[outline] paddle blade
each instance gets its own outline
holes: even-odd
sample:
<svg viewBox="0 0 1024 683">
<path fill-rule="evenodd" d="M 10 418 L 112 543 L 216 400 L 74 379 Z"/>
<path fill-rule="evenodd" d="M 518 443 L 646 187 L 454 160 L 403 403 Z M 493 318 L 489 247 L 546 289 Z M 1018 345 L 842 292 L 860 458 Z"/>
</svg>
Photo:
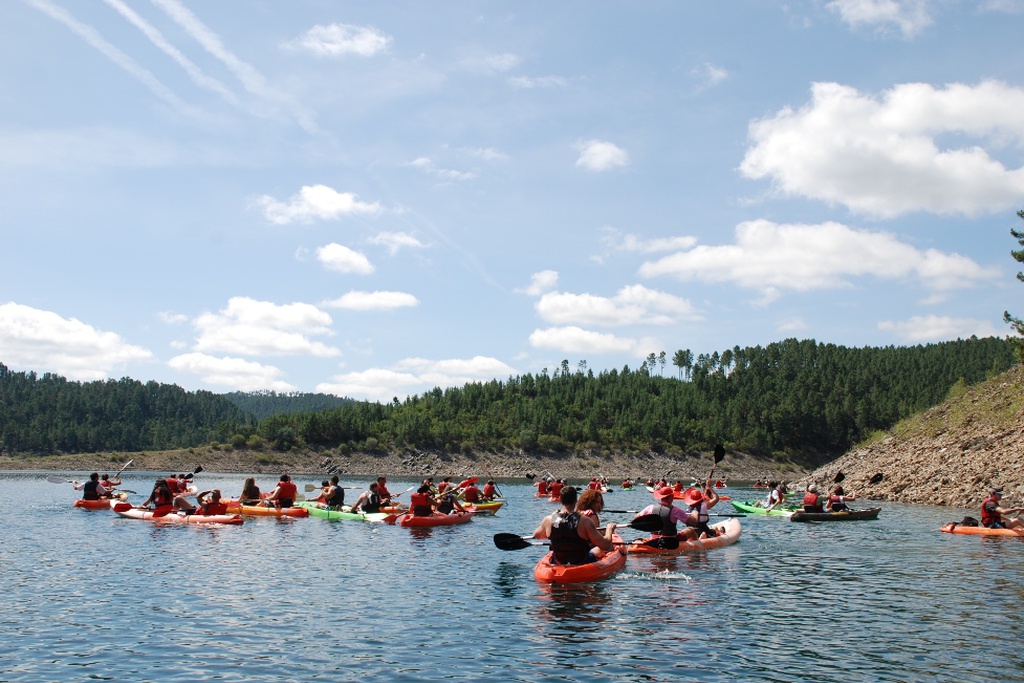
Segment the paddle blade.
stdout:
<svg viewBox="0 0 1024 683">
<path fill-rule="evenodd" d="M 493 538 L 495 546 L 499 549 L 507 551 L 520 550 L 534 545 L 519 535 L 508 533 L 496 533 Z"/>
<path fill-rule="evenodd" d="M 194 470 L 193 471 L 194 474 L 197 474 L 203 471 L 203 467 L 201 466 L 196 466 Z"/>
<path fill-rule="evenodd" d="M 880 472 L 871 477 L 868 483 L 872 485 L 880 483 L 883 479 L 884 474 Z"/>
<path fill-rule="evenodd" d="M 714 448 L 714 463 L 717 464 L 721 462 L 725 456 L 725 452 L 723 444 L 716 444 Z"/>
<path fill-rule="evenodd" d="M 59 484 L 68 483 L 72 483 L 67 478 L 61 477 L 57 475 L 47 475 L 46 478 L 48 482 L 53 483 Z"/>
<path fill-rule="evenodd" d="M 837 483 L 837 484 L 841 482 L 845 479 L 845 474 L 841 471 L 839 471 L 835 476 L 833 480 L 833 483 Z"/>
<path fill-rule="evenodd" d="M 673 537 L 657 537 L 638 542 L 640 544 L 659 549 L 668 550 L 677 550 L 680 543 L 678 537 Z"/>
<path fill-rule="evenodd" d="M 660 530 L 663 526 L 661 518 L 658 514 L 653 514 L 643 515 L 636 518 L 629 523 L 624 525 L 642 531 L 651 532 Z"/>
</svg>

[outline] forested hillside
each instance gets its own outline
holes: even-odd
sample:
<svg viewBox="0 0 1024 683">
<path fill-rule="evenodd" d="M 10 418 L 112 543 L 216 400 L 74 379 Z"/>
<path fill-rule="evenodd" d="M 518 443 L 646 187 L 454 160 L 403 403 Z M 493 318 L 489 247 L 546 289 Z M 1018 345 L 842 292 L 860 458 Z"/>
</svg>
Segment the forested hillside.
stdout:
<svg viewBox="0 0 1024 683">
<path fill-rule="evenodd" d="M 581 363 L 573 370 L 565 360 L 556 371 L 431 392 L 387 405 L 359 403 L 343 409 L 267 418 L 259 424 L 258 435 L 281 450 L 302 445 L 364 451 L 416 448 L 448 451 L 537 452 L 564 451 L 690 453 L 720 441 L 735 449 L 766 456 L 780 454 L 812 462 L 839 455 L 864 436 L 941 401 L 958 379 L 970 384 L 1010 368 L 1016 362 L 1010 344 L 1001 338 L 972 339 L 931 345 L 858 349 L 796 340 L 699 356 L 695 364 L 677 363 L 679 378 L 661 376 L 665 364 L 652 357 L 638 369 L 592 373 Z M 678 352 L 675 359 L 684 361 L 693 354 Z"/>
<path fill-rule="evenodd" d="M 264 419 L 273 415 L 317 411 L 354 404 L 354 399 L 342 398 L 327 394 L 293 392 L 289 393 L 279 393 L 272 391 L 260 391 L 256 392 L 233 392 L 222 395 L 247 414 L 258 420 Z"/>
<path fill-rule="evenodd" d="M 652 356 L 637 369 L 590 372 L 582 361 L 573 369 L 566 360 L 555 370 L 441 390 L 386 404 L 326 399 L 347 405 L 295 413 L 281 412 L 290 395 L 223 395 L 128 379 L 79 384 L 51 374 L 15 373 L 0 364 L 0 450 L 6 455 L 173 449 L 215 442 L 253 449 L 274 448 L 282 451 L 306 447 L 375 453 L 415 449 L 447 452 L 536 453 L 558 454 L 572 452 L 690 455 L 720 442 L 735 450 L 762 456 L 782 456 L 811 464 L 838 456 L 863 437 L 942 401 L 949 389 L 960 380 L 970 385 L 1009 368 L 1016 362 L 1011 344 L 1000 338 L 973 339 L 914 347 L 854 348 L 794 340 L 694 357 L 688 351 L 675 353 L 676 372 L 666 374 L 665 355 Z M 323 399 L 304 394 L 293 405 L 318 406 Z M 252 416 L 257 409 L 275 413 L 259 421 Z"/>
</svg>

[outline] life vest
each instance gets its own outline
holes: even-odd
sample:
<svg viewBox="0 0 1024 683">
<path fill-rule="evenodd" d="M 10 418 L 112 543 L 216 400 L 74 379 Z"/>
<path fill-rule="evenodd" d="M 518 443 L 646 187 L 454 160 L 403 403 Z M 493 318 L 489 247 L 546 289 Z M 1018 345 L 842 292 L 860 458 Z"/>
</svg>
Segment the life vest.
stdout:
<svg viewBox="0 0 1024 683">
<path fill-rule="evenodd" d="M 985 499 L 981 507 L 981 524 L 985 527 L 991 527 L 1002 524 L 1002 518 L 1000 513 L 996 511 L 998 503 L 994 498 L 990 497 Z"/>
<path fill-rule="evenodd" d="M 847 505 L 844 503 L 844 496 L 834 495 L 829 498 L 829 507 L 831 511 L 836 512 L 844 511 L 849 509 Z"/>
<path fill-rule="evenodd" d="M 281 506 L 286 508 L 291 507 L 297 494 L 297 488 L 293 481 L 281 481 L 278 485 L 278 489 L 277 500 Z"/>
<path fill-rule="evenodd" d="M 486 484 L 483 490 L 483 495 L 485 499 L 493 499 L 496 495 L 496 486 L 492 484 Z"/>
<path fill-rule="evenodd" d="M 165 507 L 173 505 L 173 494 L 165 489 L 160 489 L 153 494 L 152 501 L 153 505 L 157 508 Z"/>
<path fill-rule="evenodd" d="M 560 496 L 561 490 L 564 485 L 560 482 L 555 482 L 549 485 L 548 492 L 550 496 L 556 498 Z"/>
<path fill-rule="evenodd" d="M 464 489 L 464 498 L 466 502 L 473 503 L 479 502 L 480 498 L 480 492 L 478 488 L 472 485 Z"/>
<path fill-rule="evenodd" d="M 335 508 L 341 508 L 344 504 L 344 500 L 345 494 L 344 489 L 341 485 L 336 485 L 332 495 L 329 499 L 325 501 L 326 504 Z"/>
<path fill-rule="evenodd" d="M 689 506 L 689 512 L 697 512 L 697 526 L 706 528 L 710 518 L 706 502 L 702 501 L 694 505 Z"/>
<path fill-rule="evenodd" d="M 454 498 L 452 494 L 448 493 L 443 495 L 440 499 L 437 506 L 437 511 L 443 514 L 450 514 L 454 509 Z"/>
<path fill-rule="evenodd" d="M 227 506 L 224 502 L 216 503 L 210 502 L 200 506 L 198 513 L 205 516 L 211 516 L 227 514 Z"/>
<path fill-rule="evenodd" d="M 575 512 L 570 513 L 556 512 L 552 517 L 552 528 L 550 536 L 550 547 L 556 561 L 561 564 L 582 564 L 592 561 L 589 554 L 591 546 L 589 542 L 579 536 L 578 525 L 581 518 L 580 514 Z"/>
<path fill-rule="evenodd" d="M 677 535 L 677 531 L 676 522 L 671 519 L 672 507 L 658 504 L 653 513 L 660 516 L 662 524 L 662 528 L 659 535 L 668 537 Z"/>
<path fill-rule="evenodd" d="M 432 512 L 429 495 L 425 493 L 413 493 L 410 497 L 410 507 L 415 517 L 416 516 L 430 516 Z"/>
<path fill-rule="evenodd" d="M 365 513 L 379 513 L 382 499 L 379 493 L 375 493 L 371 492 L 368 497 L 366 503 L 362 505 L 362 511 Z"/>
<path fill-rule="evenodd" d="M 100 495 L 98 489 L 99 485 L 98 481 L 88 480 L 83 487 L 83 500 L 100 500 Z"/>
<path fill-rule="evenodd" d="M 175 477 L 170 477 L 165 480 L 170 490 L 173 494 L 176 494 L 184 492 L 185 488 L 184 482 Z"/>
<path fill-rule="evenodd" d="M 547 482 L 542 480 L 536 484 L 537 488 L 537 492 L 538 496 L 544 496 L 548 495 L 548 486 Z"/>
<path fill-rule="evenodd" d="M 807 492 L 804 497 L 803 502 L 805 512 L 824 512 L 824 508 L 820 500 L 821 496 L 819 494 Z"/>
</svg>

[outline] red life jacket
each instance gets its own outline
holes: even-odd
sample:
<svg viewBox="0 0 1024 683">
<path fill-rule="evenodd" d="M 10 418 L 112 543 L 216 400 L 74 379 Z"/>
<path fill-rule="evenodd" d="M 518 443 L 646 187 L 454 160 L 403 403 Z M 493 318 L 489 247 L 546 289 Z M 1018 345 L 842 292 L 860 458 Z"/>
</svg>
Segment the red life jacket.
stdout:
<svg viewBox="0 0 1024 683">
<path fill-rule="evenodd" d="M 199 513 L 206 516 L 224 515 L 227 514 L 227 505 L 224 503 L 214 503 L 210 502 L 200 507 Z"/>
<path fill-rule="evenodd" d="M 472 485 L 471 485 L 464 490 L 464 498 L 467 502 L 474 503 L 479 502 L 480 498 L 480 493 L 479 489 Z"/>
<path fill-rule="evenodd" d="M 410 497 L 410 506 L 415 516 L 430 516 L 432 512 L 429 495 L 425 493 L 413 493 Z"/>
<path fill-rule="evenodd" d="M 823 512 L 824 510 L 823 506 L 820 500 L 821 496 L 819 494 L 807 492 L 804 497 L 803 502 L 805 512 Z"/>
<path fill-rule="evenodd" d="M 1001 515 L 993 509 L 990 509 L 988 504 L 993 503 L 992 508 L 998 507 L 998 502 L 991 497 L 989 497 L 982 503 L 981 510 L 981 524 L 985 527 L 991 527 L 997 524 L 1001 524 L 1002 520 Z"/>
</svg>

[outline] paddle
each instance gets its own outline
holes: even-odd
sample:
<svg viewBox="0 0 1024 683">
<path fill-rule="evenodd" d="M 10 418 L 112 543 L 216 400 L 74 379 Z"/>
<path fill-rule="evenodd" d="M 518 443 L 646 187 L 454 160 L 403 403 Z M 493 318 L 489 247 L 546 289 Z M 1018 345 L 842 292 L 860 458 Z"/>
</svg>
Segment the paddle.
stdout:
<svg viewBox="0 0 1024 683">
<path fill-rule="evenodd" d="M 883 479 L 884 474 L 880 472 L 872 476 L 868 483 L 870 485 L 874 485 L 880 483 Z"/>
<path fill-rule="evenodd" d="M 639 511 L 633 510 L 624 510 L 602 509 L 602 512 L 605 512 L 615 514 L 634 514 Z M 734 514 L 722 513 L 717 513 L 715 514 L 709 514 L 709 516 L 716 517 L 746 517 L 748 514 L 738 513 Z"/>
<path fill-rule="evenodd" d="M 497 548 L 508 551 L 524 549 L 533 546 L 548 546 L 551 544 L 544 542 L 531 542 L 529 537 L 524 537 L 509 533 L 499 533 L 494 535 L 494 543 Z M 631 544 L 643 545 L 659 549 L 672 550 L 679 549 L 679 537 L 659 537 L 640 541 L 635 541 Z M 621 545 L 630 545 L 625 542 Z"/>
<path fill-rule="evenodd" d="M 724 445 L 720 444 L 716 444 L 714 447 L 713 456 L 713 466 L 707 480 L 709 483 L 718 464 L 724 459 L 725 455 Z"/>
<path fill-rule="evenodd" d="M 73 480 L 66 479 L 57 475 L 47 475 L 46 478 L 50 483 L 60 484 L 69 483 L 74 483 Z"/>
<path fill-rule="evenodd" d="M 114 478 L 119 478 L 120 474 L 128 467 L 133 463 L 133 459 L 130 459 L 125 465 L 121 467 L 115 475 Z"/>
<path fill-rule="evenodd" d="M 193 471 L 185 475 L 185 480 L 189 480 L 193 479 L 194 475 L 199 473 L 203 471 L 203 466 L 196 466 Z"/>
</svg>

